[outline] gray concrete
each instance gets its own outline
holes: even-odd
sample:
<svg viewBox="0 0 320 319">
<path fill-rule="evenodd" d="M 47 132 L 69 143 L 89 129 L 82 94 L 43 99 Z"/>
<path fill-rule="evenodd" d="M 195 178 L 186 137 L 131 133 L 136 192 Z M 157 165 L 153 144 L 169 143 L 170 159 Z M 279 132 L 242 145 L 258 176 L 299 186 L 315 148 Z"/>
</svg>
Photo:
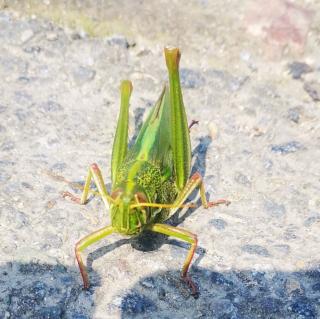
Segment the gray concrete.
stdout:
<svg viewBox="0 0 320 319">
<path fill-rule="evenodd" d="M 15 0 L 0 11 L 0 231 L 0 318 L 224 318 L 320 318 L 320 225 L 319 104 L 320 96 L 319 3 L 315 1 L 298 1 L 294 4 L 273 0 L 268 6 L 256 1 L 191 1 L 185 4 L 181 1 L 115 3 L 94 8 L 81 1 L 63 7 L 44 1 L 35 6 L 20 7 Z M 108 211 L 98 197 L 83 207 L 61 197 L 61 191 L 79 192 L 73 183 L 82 183 L 90 163 L 97 162 L 102 168 L 106 182 L 110 187 L 110 159 L 119 105 L 119 86 L 121 79 L 130 78 L 134 84 L 130 113 L 130 135 L 134 137 L 142 120 L 159 95 L 166 75 L 162 49 L 165 44 L 174 44 L 182 48 L 181 70 L 185 103 L 189 119 L 199 120 L 199 125 L 192 128 L 193 170 L 203 174 L 210 199 L 227 198 L 232 202 L 231 206 L 182 212 L 171 222 L 198 234 L 199 244 L 191 272 L 200 290 L 200 296 L 196 301 L 178 278 L 188 246 L 176 240 L 148 234 L 142 239 L 132 241 L 114 235 L 87 249 L 85 255 L 92 287 L 84 292 L 74 256 L 74 244 L 83 236 L 109 223 Z M 65 12 L 57 20 L 57 12 Z"/>
</svg>

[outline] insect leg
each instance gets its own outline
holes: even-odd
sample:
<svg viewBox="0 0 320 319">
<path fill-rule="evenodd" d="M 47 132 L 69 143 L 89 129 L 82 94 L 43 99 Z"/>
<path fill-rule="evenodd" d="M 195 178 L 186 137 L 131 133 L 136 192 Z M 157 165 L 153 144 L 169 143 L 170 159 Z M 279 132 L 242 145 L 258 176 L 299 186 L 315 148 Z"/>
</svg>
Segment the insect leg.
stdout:
<svg viewBox="0 0 320 319">
<path fill-rule="evenodd" d="M 196 235 L 184 229 L 164 224 L 153 224 L 148 227 L 149 230 L 178 238 L 182 240 L 191 244 L 191 246 L 182 268 L 181 275 L 182 280 L 187 283 L 191 290 L 193 296 L 196 298 L 198 297 L 198 290 L 196 286 L 188 274 L 189 267 L 195 252 L 197 245 L 198 240 Z"/>
<path fill-rule="evenodd" d="M 192 175 L 190 179 L 187 182 L 184 188 L 179 194 L 175 201 L 172 205 L 176 207 L 176 209 L 174 209 L 170 212 L 170 216 L 168 218 L 174 214 L 177 210 L 185 201 L 196 188 L 199 187 L 200 191 L 200 195 L 202 204 L 205 208 L 210 208 L 208 207 L 216 206 L 222 204 L 229 205 L 230 201 L 223 199 L 219 199 L 215 201 L 208 202 L 206 197 L 204 184 L 203 181 L 202 176 L 197 171 L 196 173 Z"/>
<path fill-rule="evenodd" d="M 200 188 L 200 194 L 202 205 L 206 208 L 222 204 L 229 205 L 230 201 L 223 199 L 219 199 L 215 201 L 208 202 L 206 198 L 204 185 L 202 179 L 201 175 L 197 172 L 189 179 L 183 189 L 179 194 L 176 200 L 172 204 L 160 203 L 141 203 L 131 204 L 130 207 L 132 209 L 138 207 L 146 207 L 163 208 L 163 209 L 167 208 L 171 209 L 170 215 L 168 218 L 175 213 L 177 209 L 182 208 L 193 208 L 197 206 L 193 203 L 183 204 L 189 195 L 198 187 Z"/>
<path fill-rule="evenodd" d="M 86 248 L 92 244 L 113 233 L 114 232 L 114 228 L 112 226 L 108 226 L 101 229 L 90 234 L 78 241 L 75 247 L 75 253 L 78 264 L 83 281 L 84 289 L 88 289 L 89 287 L 89 280 L 87 271 L 82 259 L 81 252 Z"/>
<path fill-rule="evenodd" d="M 95 163 L 90 166 L 83 191 L 81 198 L 79 198 L 68 192 L 64 192 L 63 195 L 65 197 L 69 197 L 74 201 L 80 204 L 85 204 L 87 201 L 88 197 L 88 193 L 91 192 L 90 187 L 91 182 L 92 178 L 93 178 L 96 185 L 98 189 L 98 191 L 107 207 L 111 202 L 115 202 L 109 194 L 106 188 L 101 172 L 97 164 L 95 164 Z"/>
</svg>

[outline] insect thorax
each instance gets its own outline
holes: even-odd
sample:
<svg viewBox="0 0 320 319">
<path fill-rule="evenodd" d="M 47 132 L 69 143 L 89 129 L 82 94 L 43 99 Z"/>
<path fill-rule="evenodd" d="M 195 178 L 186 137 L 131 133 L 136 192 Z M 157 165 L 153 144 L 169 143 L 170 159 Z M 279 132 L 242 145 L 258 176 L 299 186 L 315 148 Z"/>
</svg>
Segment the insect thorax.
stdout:
<svg viewBox="0 0 320 319">
<path fill-rule="evenodd" d="M 177 192 L 173 177 L 166 177 L 159 165 L 146 161 L 135 160 L 123 164 L 118 171 L 116 184 L 115 188 L 120 185 L 126 185 L 128 181 L 132 181 L 144 192 L 148 199 L 148 202 L 153 203 L 164 203 L 168 204 L 173 202 L 177 196 Z M 163 209 L 161 213 L 162 217 L 158 216 L 157 219 L 164 220 L 169 211 Z M 152 213 L 159 212 L 159 209 L 151 209 Z M 154 214 L 152 214 L 151 219 L 154 219 Z"/>
</svg>

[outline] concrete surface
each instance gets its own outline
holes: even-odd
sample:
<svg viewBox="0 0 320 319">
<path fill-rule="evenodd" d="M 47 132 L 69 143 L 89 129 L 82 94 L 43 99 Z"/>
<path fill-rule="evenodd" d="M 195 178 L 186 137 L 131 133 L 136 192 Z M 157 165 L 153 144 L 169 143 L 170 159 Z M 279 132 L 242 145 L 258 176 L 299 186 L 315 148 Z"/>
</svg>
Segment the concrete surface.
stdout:
<svg viewBox="0 0 320 319">
<path fill-rule="evenodd" d="M 179 1 L 115 1 L 108 4 L 98 0 L 95 6 L 85 1 L 2 1 L 0 15 L 0 237 L 0 318 L 217 318 L 221 319 L 290 318 L 320 318 L 320 199 L 319 131 L 320 69 L 319 1 L 255 1 Z M 130 112 L 130 135 L 135 135 L 143 118 L 160 94 L 166 73 L 162 50 L 166 44 L 178 45 L 182 51 L 181 67 L 185 103 L 189 119 L 199 120 L 199 125 L 192 129 L 193 169 L 202 172 L 210 199 L 226 198 L 232 201 L 231 206 L 182 212 L 172 222 L 199 235 L 199 246 L 190 272 L 200 289 L 200 296 L 196 301 L 178 278 L 188 246 L 174 239 L 148 235 L 132 241 L 114 235 L 87 249 L 85 254 L 92 286 L 89 291 L 84 292 L 74 256 L 74 246 L 78 239 L 109 223 L 108 212 L 99 198 L 93 198 L 87 206 L 78 206 L 59 195 L 64 190 L 79 192 L 73 183 L 83 183 L 90 162 L 98 162 L 109 187 L 111 150 L 119 106 L 119 84 L 121 79 L 130 78 L 134 86 Z"/>
</svg>

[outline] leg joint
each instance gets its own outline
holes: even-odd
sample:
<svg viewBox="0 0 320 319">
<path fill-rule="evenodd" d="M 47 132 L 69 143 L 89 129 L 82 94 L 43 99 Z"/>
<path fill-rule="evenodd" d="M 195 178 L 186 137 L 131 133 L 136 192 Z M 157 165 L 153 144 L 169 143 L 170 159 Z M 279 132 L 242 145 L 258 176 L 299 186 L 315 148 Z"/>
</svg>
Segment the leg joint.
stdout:
<svg viewBox="0 0 320 319">
<path fill-rule="evenodd" d="M 191 177 L 191 180 L 198 180 L 202 181 L 202 177 L 200 173 L 199 172 L 195 172 Z"/>
<path fill-rule="evenodd" d="M 94 163 L 90 165 L 90 168 L 93 169 L 91 170 L 95 172 L 99 172 L 99 168 L 97 164 L 95 163 Z"/>
<path fill-rule="evenodd" d="M 194 235 L 192 236 L 194 240 L 194 245 L 196 245 L 197 247 L 198 242 L 198 238 L 196 234 L 192 234 Z"/>
</svg>

